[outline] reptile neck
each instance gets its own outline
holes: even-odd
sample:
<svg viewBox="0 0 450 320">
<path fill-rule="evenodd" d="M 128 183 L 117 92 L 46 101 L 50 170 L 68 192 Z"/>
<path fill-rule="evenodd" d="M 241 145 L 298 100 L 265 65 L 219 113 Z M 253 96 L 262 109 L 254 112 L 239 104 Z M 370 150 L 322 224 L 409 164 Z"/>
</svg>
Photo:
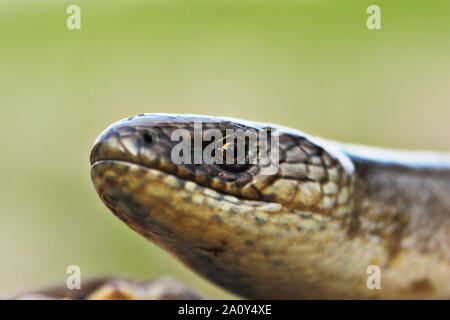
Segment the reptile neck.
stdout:
<svg viewBox="0 0 450 320">
<path fill-rule="evenodd" d="M 351 230 L 355 233 L 362 232 L 377 236 L 386 241 L 393 255 L 402 247 L 407 247 L 420 252 L 434 252 L 445 259 L 450 260 L 450 251 L 442 243 L 449 243 L 450 227 L 450 158 L 448 154 L 421 152 L 405 152 L 354 146 L 344 146 L 344 151 L 351 159 L 355 168 L 355 207 L 352 217 Z"/>
</svg>

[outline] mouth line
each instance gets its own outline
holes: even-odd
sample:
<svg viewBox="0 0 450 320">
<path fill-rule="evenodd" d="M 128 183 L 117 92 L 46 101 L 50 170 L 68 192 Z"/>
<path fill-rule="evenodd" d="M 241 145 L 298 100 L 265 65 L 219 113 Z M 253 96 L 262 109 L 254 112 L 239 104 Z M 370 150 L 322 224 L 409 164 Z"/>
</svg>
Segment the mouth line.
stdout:
<svg viewBox="0 0 450 320">
<path fill-rule="evenodd" d="M 279 203 L 261 200 L 251 200 L 235 196 L 222 193 L 211 188 L 201 185 L 194 181 L 184 179 L 167 172 L 130 161 L 109 159 L 95 160 L 91 166 L 91 171 L 96 165 L 107 164 L 117 164 L 130 167 L 134 166 L 149 173 L 157 181 L 166 187 L 172 188 L 174 192 L 185 192 L 191 195 L 201 194 L 204 199 L 203 204 L 211 209 L 216 209 L 223 212 L 227 212 L 231 214 L 238 214 L 248 219 L 249 215 L 254 219 L 256 212 L 260 212 L 278 217 L 284 213 L 293 214 L 303 219 L 319 222 L 323 222 L 323 216 L 317 217 L 317 215 L 307 211 L 288 208 Z M 192 202 L 193 197 L 187 201 Z"/>
<path fill-rule="evenodd" d="M 93 161 L 91 165 L 91 169 L 98 165 L 103 164 L 113 163 L 125 165 L 130 166 L 130 165 L 138 167 L 145 170 L 150 170 L 158 173 L 163 176 L 172 177 L 178 180 L 181 184 L 178 188 L 183 188 L 185 191 L 189 191 L 193 193 L 203 190 L 203 195 L 212 198 L 216 200 L 226 201 L 235 204 L 239 204 L 239 203 L 251 206 L 259 206 L 276 205 L 283 206 L 275 202 L 256 200 L 252 200 L 243 198 L 233 195 L 225 194 L 212 188 L 198 184 L 197 182 L 187 179 L 179 177 L 176 175 L 167 172 L 157 168 L 153 168 L 143 164 L 125 160 L 119 159 L 110 158 L 108 159 L 100 159 Z M 187 185 L 189 183 L 189 188 L 194 190 L 188 190 Z"/>
</svg>

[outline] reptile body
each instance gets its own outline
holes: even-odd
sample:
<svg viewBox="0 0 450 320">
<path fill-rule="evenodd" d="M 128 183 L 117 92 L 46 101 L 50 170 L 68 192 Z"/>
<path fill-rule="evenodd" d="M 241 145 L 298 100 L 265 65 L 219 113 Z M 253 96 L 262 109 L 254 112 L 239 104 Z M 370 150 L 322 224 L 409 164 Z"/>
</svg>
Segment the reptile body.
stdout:
<svg viewBox="0 0 450 320">
<path fill-rule="evenodd" d="M 223 287 L 246 298 L 278 299 L 417 298 L 450 298 L 450 155 L 441 153 L 394 151 L 338 143 L 309 136 L 299 131 L 269 124 L 263 124 L 233 119 L 188 115 L 144 114 L 119 121 L 108 128 L 97 138 L 91 153 L 91 173 L 94 185 L 101 199 L 113 213 L 135 231 L 173 254 L 195 271 Z M 277 162 L 239 166 L 212 163 L 174 164 L 171 151 L 180 141 L 173 141 L 174 130 L 185 129 L 194 136 L 194 122 L 202 122 L 202 129 L 217 129 L 221 132 L 231 129 L 252 130 L 278 136 L 279 148 L 276 152 L 269 147 L 269 158 Z M 381 289 L 368 289 L 368 266 L 378 266 L 381 273 Z M 273 169 L 270 174 L 261 174 L 268 165 Z"/>
</svg>

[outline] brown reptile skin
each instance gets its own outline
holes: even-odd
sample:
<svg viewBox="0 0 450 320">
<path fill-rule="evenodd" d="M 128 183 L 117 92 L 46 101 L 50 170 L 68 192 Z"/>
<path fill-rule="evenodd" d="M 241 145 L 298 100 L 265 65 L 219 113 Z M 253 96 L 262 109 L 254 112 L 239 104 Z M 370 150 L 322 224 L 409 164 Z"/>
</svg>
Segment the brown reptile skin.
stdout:
<svg viewBox="0 0 450 320">
<path fill-rule="evenodd" d="M 91 172 L 94 185 L 103 202 L 115 215 L 140 234 L 171 252 L 194 270 L 225 288 L 247 298 L 300 299 L 329 298 L 450 298 L 450 159 L 448 155 L 433 153 L 406 153 L 346 145 L 311 137 L 293 129 L 232 119 L 186 115 L 146 114 L 123 120 L 112 125 L 98 137 L 91 154 Z M 193 131 L 193 121 L 201 121 L 204 129 L 254 129 L 279 133 L 279 161 L 273 174 L 261 174 L 262 165 L 256 164 L 238 172 L 217 164 L 173 164 L 170 151 L 179 141 L 170 141 L 173 130 L 183 128 Z M 381 289 L 369 290 L 366 285 L 368 265 L 378 265 L 381 270 Z"/>
</svg>

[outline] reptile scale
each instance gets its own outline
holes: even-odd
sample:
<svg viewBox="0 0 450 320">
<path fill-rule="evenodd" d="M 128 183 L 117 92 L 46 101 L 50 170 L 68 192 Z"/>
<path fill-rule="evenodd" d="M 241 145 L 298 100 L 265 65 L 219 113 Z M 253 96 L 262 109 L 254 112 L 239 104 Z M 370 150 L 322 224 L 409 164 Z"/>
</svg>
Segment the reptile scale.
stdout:
<svg viewBox="0 0 450 320">
<path fill-rule="evenodd" d="M 94 185 L 104 204 L 133 230 L 173 254 L 195 271 L 219 285 L 245 298 L 258 299 L 359 299 L 450 298 L 450 155 L 436 152 L 401 151 L 351 145 L 319 139 L 289 128 L 234 119 L 192 115 L 158 114 L 143 114 L 114 123 L 97 138 L 91 153 L 91 174 Z M 278 161 L 270 174 L 262 174 L 264 165 L 258 163 L 242 165 L 206 164 L 174 164 L 170 153 L 180 141 L 171 141 L 175 129 L 185 129 L 193 133 L 195 122 L 202 122 L 202 129 L 217 129 L 224 133 L 228 129 L 254 130 L 270 135 L 277 131 L 279 140 Z M 379 266 L 381 273 L 381 289 L 367 289 L 367 268 L 372 265 Z"/>
</svg>

